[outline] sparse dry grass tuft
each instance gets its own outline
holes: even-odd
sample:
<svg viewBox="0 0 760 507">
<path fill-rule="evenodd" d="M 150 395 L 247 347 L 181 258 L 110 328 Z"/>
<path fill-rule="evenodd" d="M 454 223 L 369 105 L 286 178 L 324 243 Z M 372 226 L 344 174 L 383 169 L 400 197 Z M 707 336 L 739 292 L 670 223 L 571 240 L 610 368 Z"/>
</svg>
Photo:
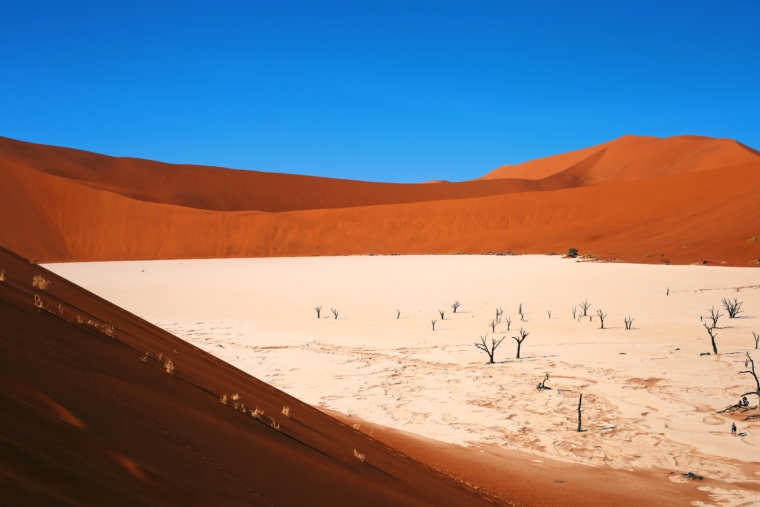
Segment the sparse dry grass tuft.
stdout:
<svg viewBox="0 0 760 507">
<path fill-rule="evenodd" d="M 264 415 L 264 411 L 256 407 L 254 411 L 251 412 L 252 417 L 258 420 L 260 420 L 263 415 Z"/>
<path fill-rule="evenodd" d="M 360 424 L 356 423 L 352 426 L 354 430 L 359 431 L 360 429 Z"/>
<path fill-rule="evenodd" d="M 279 431 L 280 429 L 280 425 L 273 419 L 271 419 L 271 427 Z"/>
<path fill-rule="evenodd" d="M 166 361 L 164 364 L 164 368 L 167 373 L 172 374 L 175 368 L 173 363 L 168 357 Z"/>
<path fill-rule="evenodd" d="M 114 337 L 114 327 L 111 325 L 104 325 L 100 327 L 101 332 L 106 335 L 112 338 Z"/>
<path fill-rule="evenodd" d="M 290 417 L 290 410 L 288 406 L 284 406 L 282 410 L 282 414 L 286 416 L 286 417 Z"/>
<path fill-rule="evenodd" d="M 82 324 L 84 321 L 80 315 L 78 315 L 77 314 L 76 319 L 79 324 Z"/>
<path fill-rule="evenodd" d="M 240 399 L 240 395 L 237 393 L 233 394 L 229 397 L 234 401 L 238 401 Z"/>
<path fill-rule="evenodd" d="M 220 398 L 220 400 L 222 404 L 226 404 L 227 402 L 228 397 L 227 394 L 223 394 Z"/>
<path fill-rule="evenodd" d="M 359 452 L 355 449 L 353 451 L 354 456 L 361 461 L 364 462 L 366 457 L 365 455 Z"/>
<path fill-rule="evenodd" d="M 37 308 L 42 309 L 44 304 L 39 295 L 35 294 L 34 299 L 34 304 Z"/>
<path fill-rule="evenodd" d="M 40 275 L 36 275 L 33 279 L 33 284 L 32 282 L 33 287 L 37 288 L 44 291 L 48 291 L 50 287 L 52 282 L 45 279 Z"/>
</svg>

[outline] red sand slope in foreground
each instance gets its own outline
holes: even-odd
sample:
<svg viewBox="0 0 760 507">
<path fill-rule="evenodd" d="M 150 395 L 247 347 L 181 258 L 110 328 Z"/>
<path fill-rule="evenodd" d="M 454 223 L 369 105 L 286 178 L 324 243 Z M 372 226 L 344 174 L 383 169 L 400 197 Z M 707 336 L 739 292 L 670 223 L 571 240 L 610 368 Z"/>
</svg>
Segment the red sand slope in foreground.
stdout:
<svg viewBox="0 0 760 507">
<path fill-rule="evenodd" d="M 709 263 L 748 266 L 760 259 L 760 241 L 751 240 L 760 234 L 760 153 L 731 140 L 694 137 L 656 138 L 627 136 L 596 147 L 495 171 L 479 181 L 409 185 L 372 183 L 192 166 L 178 166 L 134 159 L 120 159 L 78 151 L 0 139 L 0 208 L 5 219 L 0 230 L 0 245 L 39 262 L 142 259 L 375 254 L 481 253 L 494 252 L 541 253 L 566 252 L 569 247 L 579 248 L 581 253 L 633 262 Z"/>
<path fill-rule="evenodd" d="M 196 506 L 223 505 L 436 506 L 493 505 L 492 501 L 319 411 L 250 376 L 67 281 L 0 248 L 0 320 L 0 505 L 167 505 Z M 239 393 L 246 412 L 219 401 L 223 393 Z M 47 293 L 31 286 L 36 274 L 53 282 Z M 163 362 L 170 358 L 176 368 L 171 375 L 164 371 Z M 258 407 L 265 411 L 260 421 L 252 417 L 250 409 Z M 366 456 L 364 462 L 354 457 L 354 449 Z M 107 335 L 105 325 L 113 325 L 113 337 Z M 290 417 L 281 414 L 283 406 L 290 407 Z M 42 310 L 34 306 L 35 297 L 41 298 Z M 274 430 L 272 417 L 280 426 Z"/>
</svg>

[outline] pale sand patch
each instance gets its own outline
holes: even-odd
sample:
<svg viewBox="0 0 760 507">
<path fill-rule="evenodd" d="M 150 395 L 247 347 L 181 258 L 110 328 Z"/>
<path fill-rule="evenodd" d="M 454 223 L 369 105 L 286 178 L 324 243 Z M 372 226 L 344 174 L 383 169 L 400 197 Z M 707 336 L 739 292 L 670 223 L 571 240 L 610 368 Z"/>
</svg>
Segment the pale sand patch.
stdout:
<svg viewBox="0 0 760 507">
<path fill-rule="evenodd" d="M 565 461 L 622 468 L 659 467 L 733 481 L 759 482 L 756 467 L 760 449 L 760 419 L 742 422 L 747 415 L 716 414 L 753 386 L 750 376 L 737 374 L 743 369 L 745 352 L 755 350 L 751 331 L 760 332 L 760 269 L 581 263 L 555 256 L 396 256 L 111 262 L 50 265 L 46 267 L 304 401 L 446 442 L 495 444 Z M 721 355 L 699 356 L 712 349 L 699 317 L 726 297 L 744 300 L 744 319 L 720 319 L 717 341 Z M 491 366 L 472 343 L 487 332 L 498 306 L 505 310 L 495 335 L 506 337 Z M 522 326 L 531 333 L 522 346 L 523 360 L 515 360 L 514 331 Z M 593 319 L 573 320 L 571 308 L 587 297 Z M 584 433 L 576 433 L 578 394 L 584 394 Z M 600 307 L 609 315 L 602 331 L 595 313 Z M 546 373 L 551 375 L 548 392 L 535 389 Z M 731 437 L 729 427 L 733 420 L 746 437 Z M 635 316 L 634 330 L 625 330 L 623 318 Z M 449 305 L 457 299 L 463 304 L 455 315 Z M 517 315 L 518 303 L 523 303 L 526 323 Z M 314 307 L 322 305 L 322 318 L 317 320 Z M 331 306 L 340 312 L 336 321 L 330 312 Z M 512 318 L 510 333 L 502 320 Z M 446 310 L 444 321 L 436 312 Z M 431 319 L 439 320 L 432 332 Z"/>
</svg>

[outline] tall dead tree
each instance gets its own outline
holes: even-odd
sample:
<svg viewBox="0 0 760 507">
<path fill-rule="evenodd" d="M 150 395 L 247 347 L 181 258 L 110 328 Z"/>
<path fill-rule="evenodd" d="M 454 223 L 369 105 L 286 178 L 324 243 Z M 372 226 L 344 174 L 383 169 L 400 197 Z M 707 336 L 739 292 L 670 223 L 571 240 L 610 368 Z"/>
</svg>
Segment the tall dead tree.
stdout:
<svg viewBox="0 0 760 507">
<path fill-rule="evenodd" d="M 601 326 L 600 329 L 604 329 L 604 320 L 607 315 L 603 313 L 602 309 L 598 309 L 597 312 L 596 312 L 599 317 Z"/>
<path fill-rule="evenodd" d="M 550 310 L 547 311 L 548 314 L 548 318 L 551 319 L 551 317 L 552 311 Z"/>
<path fill-rule="evenodd" d="M 760 342 L 760 335 L 754 332 L 752 332 L 755 343 L 755 349 L 758 349 L 758 346 Z"/>
<path fill-rule="evenodd" d="M 499 324 L 501 321 L 501 317 L 503 314 L 503 309 L 499 308 L 497 308 L 496 311 L 496 319 Z"/>
<path fill-rule="evenodd" d="M 727 312 L 728 312 L 729 318 L 735 318 L 742 312 L 741 307 L 744 302 L 739 302 L 735 297 L 732 302 L 726 298 L 722 299 L 722 303 Z"/>
<path fill-rule="evenodd" d="M 334 316 L 334 317 L 337 321 L 338 318 L 338 315 L 339 313 L 337 309 L 331 308 L 331 311 Z"/>
<path fill-rule="evenodd" d="M 461 306 L 461 303 L 459 301 L 455 301 L 454 303 L 450 305 L 453 310 L 453 313 L 457 313 L 457 309 Z"/>
<path fill-rule="evenodd" d="M 518 312 L 518 314 L 522 315 L 523 311 L 522 313 L 522 308 L 523 304 L 521 303 L 519 303 Z"/>
<path fill-rule="evenodd" d="M 497 340 L 492 337 L 490 346 L 486 341 L 487 335 L 480 337 L 481 343 L 475 342 L 475 346 L 479 349 L 487 353 L 489 357 L 489 361 L 488 364 L 494 364 L 494 356 L 496 348 L 500 345 L 504 338 L 504 337 Z"/>
<path fill-rule="evenodd" d="M 445 312 L 446 311 L 438 310 L 439 315 L 440 313 L 441 320 L 445 320 L 444 316 Z"/>
<path fill-rule="evenodd" d="M 717 333 L 715 331 L 716 328 L 709 325 L 708 323 L 704 322 L 703 325 L 707 331 L 710 337 L 713 350 L 714 354 L 718 354 L 715 338 L 717 337 Z"/>
<path fill-rule="evenodd" d="M 320 318 L 320 315 L 322 307 L 321 305 L 319 306 L 314 308 L 316 311 L 318 319 Z"/>
<path fill-rule="evenodd" d="M 517 343 L 517 351 L 516 358 L 520 360 L 520 356 L 521 346 L 522 342 L 528 337 L 529 333 L 522 328 L 520 328 L 518 336 L 513 338 Z"/>
<path fill-rule="evenodd" d="M 507 324 L 507 328 L 508 332 L 510 330 L 511 322 L 511 317 L 507 317 L 505 320 L 505 323 Z"/>
<path fill-rule="evenodd" d="M 579 399 L 579 403 L 577 411 L 578 411 L 578 423 L 577 432 L 582 432 L 582 402 L 582 394 L 581 392 Z"/>
<path fill-rule="evenodd" d="M 435 320 L 431 320 L 432 328 L 433 331 L 435 331 L 435 325 L 437 321 L 437 320 L 433 319 Z"/>
<path fill-rule="evenodd" d="M 573 317 L 574 321 L 576 319 L 577 307 L 578 306 L 574 306 L 572 309 Z"/>
<path fill-rule="evenodd" d="M 499 323 L 495 320 L 497 319 L 493 319 L 488 323 L 489 327 L 491 327 L 493 333 L 495 333 L 495 328 L 498 324 Z"/>
<path fill-rule="evenodd" d="M 760 381 L 755 371 L 754 362 L 748 352 L 747 357 L 749 361 L 751 366 L 751 370 L 742 371 L 738 374 L 746 373 L 752 375 L 756 383 L 756 390 L 745 393 L 741 396 L 753 395 L 757 395 L 759 399 L 758 407 L 760 407 Z"/>
<path fill-rule="evenodd" d="M 400 317 L 400 313 L 401 313 L 399 309 L 397 309 L 397 319 L 401 318 Z"/>
<path fill-rule="evenodd" d="M 586 299 L 579 304 L 583 312 L 582 315 L 583 317 L 587 316 L 587 312 L 591 305 Z"/>
<path fill-rule="evenodd" d="M 632 324 L 635 318 L 631 318 L 630 316 L 624 319 L 625 325 L 625 329 L 628 330 L 632 329 Z"/>
</svg>

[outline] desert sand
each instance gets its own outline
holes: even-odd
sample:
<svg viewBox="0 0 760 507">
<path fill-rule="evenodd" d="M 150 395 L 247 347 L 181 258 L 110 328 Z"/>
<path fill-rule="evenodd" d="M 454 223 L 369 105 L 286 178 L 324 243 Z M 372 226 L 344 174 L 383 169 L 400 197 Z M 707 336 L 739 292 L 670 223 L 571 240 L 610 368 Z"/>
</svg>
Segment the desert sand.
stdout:
<svg viewBox="0 0 760 507">
<path fill-rule="evenodd" d="M 435 506 L 493 505 L 492 501 L 466 485 L 460 484 L 314 408 L 254 378 L 75 285 L 0 248 L 0 505 L 86 505 L 131 506 L 135 505 L 230 506 L 374 505 Z"/>
<path fill-rule="evenodd" d="M 627 262 L 751 266 L 760 264 L 760 210 L 756 203 L 760 188 L 760 153 L 735 141 L 691 136 L 665 138 L 626 136 L 595 147 L 496 170 L 480 180 L 454 183 L 410 184 L 376 183 L 164 163 L 103 155 L 0 138 L 0 209 L 6 221 L 0 231 L 0 245 L 36 262 L 381 254 L 429 254 L 507 252 L 546 254 L 578 248 L 582 254 Z"/>
<path fill-rule="evenodd" d="M 750 375 L 740 375 L 748 351 L 760 360 L 751 331 L 760 332 L 760 271 L 745 268 L 580 262 L 558 256 L 484 256 L 447 255 L 110 262 L 47 265 L 49 269 L 296 398 L 360 421 L 361 431 L 373 436 L 373 424 L 452 444 L 493 452 L 526 452 L 539 464 L 548 461 L 624 471 L 659 470 L 677 498 L 683 473 L 692 472 L 718 482 L 690 483 L 706 495 L 693 505 L 750 505 L 760 501 L 760 419 L 744 420 L 758 410 L 718 413 L 754 387 Z M 699 319 L 712 306 L 720 308 L 722 297 L 743 301 L 741 318 L 722 317 L 717 325 L 719 355 L 712 355 L 709 338 Z M 492 365 L 473 343 L 485 334 L 504 339 Z M 521 327 L 529 332 L 518 361 L 513 337 Z M 585 299 L 591 304 L 588 317 L 573 318 L 572 309 Z M 576 431 L 578 396 L 583 393 L 583 432 Z M 494 334 L 489 326 L 498 307 L 505 310 Z M 535 387 L 548 373 L 550 390 L 539 392 Z M 634 317 L 633 329 L 625 330 L 624 317 Z M 732 421 L 745 436 L 730 436 Z M 600 329 L 598 310 L 606 314 L 605 329 Z M 449 306 L 457 300 L 462 304 L 455 315 Z M 322 305 L 320 320 L 313 308 Z"/>
</svg>

